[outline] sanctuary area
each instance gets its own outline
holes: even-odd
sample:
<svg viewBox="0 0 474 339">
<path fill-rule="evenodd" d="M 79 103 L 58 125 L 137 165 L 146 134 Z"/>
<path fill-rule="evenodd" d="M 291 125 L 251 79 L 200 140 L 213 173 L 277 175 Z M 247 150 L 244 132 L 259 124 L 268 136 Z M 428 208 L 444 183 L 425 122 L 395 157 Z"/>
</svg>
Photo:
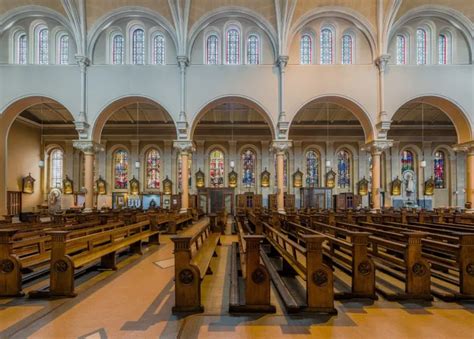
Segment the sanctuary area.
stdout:
<svg viewBox="0 0 474 339">
<path fill-rule="evenodd" d="M 0 0 L 0 338 L 358 338 L 474 338 L 474 2 L 470 0 Z"/>
</svg>

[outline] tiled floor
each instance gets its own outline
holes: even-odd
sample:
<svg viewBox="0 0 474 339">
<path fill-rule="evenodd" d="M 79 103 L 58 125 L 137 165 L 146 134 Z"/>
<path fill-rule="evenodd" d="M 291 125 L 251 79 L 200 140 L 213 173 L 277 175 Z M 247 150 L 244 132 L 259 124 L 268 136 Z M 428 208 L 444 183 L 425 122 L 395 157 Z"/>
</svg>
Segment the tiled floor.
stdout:
<svg viewBox="0 0 474 339">
<path fill-rule="evenodd" d="M 79 286 L 77 298 L 53 300 L 0 299 L 0 337 L 35 338 L 161 338 L 260 338 L 272 339 L 285 337 L 310 338 L 467 338 L 474 339 L 474 303 L 461 305 L 436 301 L 429 305 L 403 304 L 380 300 L 371 305 L 353 302 L 345 303 L 337 302 L 338 315 L 334 317 L 285 315 L 274 292 L 272 297 L 278 313 L 271 315 L 232 316 L 228 314 L 228 265 L 231 236 L 224 236 L 218 251 L 219 258 L 213 259 L 212 266 L 214 274 L 206 277 L 203 283 L 203 303 L 206 309 L 203 314 L 180 318 L 170 315 L 174 297 L 173 268 L 164 261 L 161 268 L 156 262 L 172 258 L 172 242 L 165 236 L 160 247 L 151 248 L 143 257 L 136 256 L 122 261 L 118 272 L 103 272 L 90 278 Z M 38 288 L 43 282 L 29 288 Z"/>
</svg>

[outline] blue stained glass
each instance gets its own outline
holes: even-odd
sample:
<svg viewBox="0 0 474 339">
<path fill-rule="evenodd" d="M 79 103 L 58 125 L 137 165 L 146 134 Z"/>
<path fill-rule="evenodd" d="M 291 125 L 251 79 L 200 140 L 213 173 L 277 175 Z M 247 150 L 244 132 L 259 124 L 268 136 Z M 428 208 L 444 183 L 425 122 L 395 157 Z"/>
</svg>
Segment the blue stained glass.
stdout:
<svg viewBox="0 0 474 339">
<path fill-rule="evenodd" d="M 412 152 L 408 150 L 406 150 L 402 152 L 401 162 L 402 166 L 401 172 L 402 170 L 402 176 L 404 172 L 408 170 L 414 171 L 414 157 Z"/>
<path fill-rule="evenodd" d="M 443 152 L 439 151 L 435 153 L 434 166 L 434 174 L 435 188 L 445 188 L 445 157 Z"/>
<path fill-rule="evenodd" d="M 318 155 L 315 151 L 311 150 L 306 153 L 306 183 L 308 187 L 318 187 L 319 185 L 319 157 Z"/>
<path fill-rule="evenodd" d="M 160 189 L 160 154 L 157 149 L 152 149 L 147 152 L 146 159 L 146 185 L 147 189 Z"/>
<path fill-rule="evenodd" d="M 245 187 L 254 186 L 255 184 L 255 176 L 256 158 L 255 154 L 252 150 L 248 149 L 242 153 L 242 183 Z"/>
<path fill-rule="evenodd" d="M 339 189 L 340 188 L 346 188 L 350 187 L 351 175 L 351 162 L 350 155 L 347 151 L 343 150 L 339 152 L 338 151 L 337 159 L 338 163 L 337 168 L 338 172 L 337 174 L 338 176 L 337 180 Z"/>
</svg>

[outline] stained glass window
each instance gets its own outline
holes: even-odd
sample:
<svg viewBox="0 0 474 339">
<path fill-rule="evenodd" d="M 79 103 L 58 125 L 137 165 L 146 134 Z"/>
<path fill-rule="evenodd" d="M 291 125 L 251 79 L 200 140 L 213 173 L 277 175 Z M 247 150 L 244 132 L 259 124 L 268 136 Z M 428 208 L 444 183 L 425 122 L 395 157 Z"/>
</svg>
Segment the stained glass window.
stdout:
<svg viewBox="0 0 474 339">
<path fill-rule="evenodd" d="M 136 65 L 143 65 L 145 62 L 145 37 L 144 30 L 140 28 L 133 30 L 132 37 L 132 63 Z"/>
<path fill-rule="evenodd" d="M 301 37 L 300 44 L 300 63 L 303 64 L 311 64 L 312 62 L 312 39 L 310 35 L 309 34 L 305 34 Z"/>
<path fill-rule="evenodd" d="M 260 62 L 260 51 L 259 38 L 257 35 L 253 34 L 248 37 L 247 50 L 247 63 L 250 64 L 259 64 Z"/>
<path fill-rule="evenodd" d="M 26 64 L 27 62 L 27 37 L 25 33 L 18 35 L 17 44 L 17 55 L 16 62 L 19 64 Z"/>
<path fill-rule="evenodd" d="M 62 35 L 59 40 L 59 64 L 64 65 L 64 64 L 68 64 L 69 58 L 69 36 L 67 35 Z"/>
<path fill-rule="evenodd" d="M 306 183 L 307 187 L 318 187 L 319 185 L 319 171 L 320 161 L 319 156 L 317 152 L 313 150 L 309 150 L 306 154 Z"/>
<path fill-rule="evenodd" d="M 191 171 L 192 165 L 192 154 L 189 154 L 188 157 L 188 186 L 191 187 L 192 185 L 192 175 Z M 178 156 L 178 189 L 181 190 L 182 184 L 181 185 L 182 171 L 182 160 L 180 156 Z"/>
<path fill-rule="evenodd" d="M 434 163 L 434 174 L 435 188 L 445 188 L 445 156 L 444 152 L 440 151 L 435 152 Z"/>
<path fill-rule="evenodd" d="M 208 36 L 206 44 L 206 63 L 209 64 L 218 64 L 218 39 L 217 35 L 213 34 L 209 36 Z"/>
<path fill-rule="evenodd" d="M 439 52 L 438 51 L 439 59 L 439 64 L 447 64 L 448 62 L 448 40 L 446 35 L 444 34 L 440 34 L 438 38 L 438 42 Z"/>
<path fill-rule="evenodd" d="M 401 170 L 402 174 L 402 176 L 404 172 L 408 170 L 414 171 L 414 157 L 412 152 L 408 150 L 404 150 L 402 153 L 401 162 L 401 166 L 402 166 Z"/>
<path fill-rule="evenodd" d="M 350 188 L 351 182 L 351 157 L 349 152 L 345 150 L 340 150 L 337 155 L 337 178 L 338 188 Z"/>
<path fill-rule="evenodd" d="M 146 189 L 160 189 L 160 168 L 161 164 L 160 159 L 160 152 L 156 149 L 150 149 L 146 154 Z"/>
<path fill-rule="evenodd" d="M 402 65 L 406 64 L 406 56 L 407 52 L 406 45 L 406 41 L 405 36 L 401 35 L 397 35 L 397 58 L 396 60 L 397 64 Z"/>
<path fill-rule="evenodd" d="M 152 59 L 154 64 L 163 65 L 165 64 L 165 39 L 163 35 L 159 34 L 154 37 L 153 42 L 153 54 Z"/>
<path fill-rule="evenodd" d="M 49 33 L 47 28 L 43 28 L 39 30 L 38 35 L 38 63 L 41 64 L 48 64 L 49 58 L 48 59 L 49 47 L 49 40 L 48 35 Z"/>
<path fill-rule="evenodd" d="M 114 189 L 128 189 L 128 152 L 124 150 L 116 150 L 113 157 L 114 185 Z"/>
<path fill-rule="evenodd" d="M 229 64 L 239 64 L 240 62 L 240 32 L 235 28 L 231 28 L 227 31 L 226 38 L 227 38 L 226 43 L 226 63 Z"/>
<path fill-rule="evenodd" d="M 353 62 L 353 40 L 351 35 L 347 34 L 344 34 L 342 38 L 342 64 L 352 64 Z"/>
<path fill-rule="evenodd" d="M 333 44 L 332 46 L 333 39 L 332 32 L 331 30 L 326 28 L 321 31 L 320 44 L 321 42 L 321 64 L 332 64 L 333 62 Z"/>
<path fill-rule="evenodd" d="M 123 64 L 124 58 L 124 39 L 122 35 L 118 34 L 113 37 L 112 54 L 112 63 L 115 64 Z"/>
<path fill-rule="evenodd" d="M 53 188 L 57 188 L 62 187 L 63 173 L 63 151 L 60 149 L 55 149 L 51 151 L 50 156 L 50 187 Z"/>
<path fill-rule="evenodd" d="M 224 153 L 219 150 L 213 150 L 210 154 L 209 172 L 210 184 L 211 187 L 224 187 L 224 176 L 225 172 L 224 165 Z"/>
<path fill-rule="evenodd" d="M 427 62 L 427 34 L 426 30 L 422 29 L 417 29 L 416 34 L 417 55 L 417 64 L 419 65 L 428 63 Z"/>
<path fill-rule="evenodd" d="M 247 149 L 242 153 L 241 157 L 242 163 L 241 162 L 242 174 L 242 183 L 244 187 L 251 187 L 255 186 L 256 159 L 255 153 L 251 149 Z"/>
</svg>

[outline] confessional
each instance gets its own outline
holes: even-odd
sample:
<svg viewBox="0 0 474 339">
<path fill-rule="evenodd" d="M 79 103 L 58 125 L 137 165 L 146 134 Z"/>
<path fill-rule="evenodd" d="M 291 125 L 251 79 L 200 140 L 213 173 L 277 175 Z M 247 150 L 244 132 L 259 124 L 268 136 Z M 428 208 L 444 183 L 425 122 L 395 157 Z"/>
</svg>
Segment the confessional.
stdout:
<svg viewBox="0 0 474 339">
<path fill-rule="evenodd" d="M 362 196 L 349 192 L 350 193 L 342 193 L 335 195 L 333 195 L 333 206 L 337 209 L 353 209 L 358 207 L 362 202 Z"/>
<path fill-rule="evenodd" d="M 198 188 L 198 203 L 200 208 L 207 214 L 215 214 L 222 211 L 233 214 L 234 212 L 234 188 Z"/>
<path fill-rule="evenodd" d="M 245 193 L 236 195 L 236 206 L 237 214 L 243 213 L 247 209 L 261 209 L 262 207 L 262 195 L 260 194 L 256 194 L 252 192 L 249 192 Z"/>
<path fill-rule="evenodd" d="M 294 209 L 295 207 L 295 195 L 293 194 L 284 193 L 284 206 L 285 210 L 288 209 Z M 268 197 L 268 208 L 271 210 L 277 210 L 277 195 L 275 194 L 269 194 Z"/>
<path fill-rule="evenodd" d="M 332 208 L 332 188 L 324 188 L 306 187 L 304 188 L 300 188 L 300 194 L 301 208 L 308 209 L 308 208 L 317 209 L 328 209 Z"/>
</svg>

